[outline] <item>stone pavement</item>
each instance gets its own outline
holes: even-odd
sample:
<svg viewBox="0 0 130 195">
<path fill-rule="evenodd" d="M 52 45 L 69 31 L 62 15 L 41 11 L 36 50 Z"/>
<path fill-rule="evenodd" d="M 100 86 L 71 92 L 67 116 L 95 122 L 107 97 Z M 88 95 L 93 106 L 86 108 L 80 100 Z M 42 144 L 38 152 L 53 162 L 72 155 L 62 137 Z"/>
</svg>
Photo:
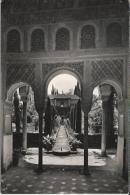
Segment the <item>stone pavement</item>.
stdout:
<svg viewBox="0 0 130 195">
<path fill-rule="evenodd" d="M 26 162 L 22 156 L 18 167 L 13 167 L 8 170 L 3 176 L 4 180 L 4 185 L 2 192 L 9 194 L 20 194 L 18 193 L 27 194 L 31 193 L 36 194 L 50 194 L 52 193 L 59 194 L 69 193 L 67 194 L 76 193 L 118 193 L 116 194 L 123 193 L 128 193 L 127 182 L 122 178 L 118 176 L 115 172 L 105 165 L 106 166 L 98 166 L 98 168 L 95 166 L 89 166 L 90 172 L 90 176 L 85 176 L 83 173 L 83 166 L 79 165 L 71 165 L 71 160 L 69 165 L 63 165 L 47 164 L 43 166 L 44 168 L 43 172 L 40 174 L 36 172 L 37 165 L 32 163 Z M 108 156 L 107 161 L 110 160 Z M 110 163 L 105 164 L 111 164 L 111 160 Z M 64 158 L 64 162 L 66 161 Z M 51 160 L 52 162 L 52 157 Z"/>
</svg>

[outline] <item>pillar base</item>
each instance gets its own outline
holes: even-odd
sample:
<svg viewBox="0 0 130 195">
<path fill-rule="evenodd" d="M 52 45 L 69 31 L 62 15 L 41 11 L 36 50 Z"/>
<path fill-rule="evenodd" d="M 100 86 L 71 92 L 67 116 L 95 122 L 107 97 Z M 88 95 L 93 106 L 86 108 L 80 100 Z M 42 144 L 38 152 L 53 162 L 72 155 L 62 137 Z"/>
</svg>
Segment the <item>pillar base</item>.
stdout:
<svg viewBox="0 0 130 195">
<path fill-rule="evenodd" d="M 83 171 L 84 175 L 89 176 L 90 176 L 90 174 L 89 169 L 84 167 L 84 173 Z"/>
<path fill-rule="evenodd" d="M 22 149 L 21 153 L 24 155 L 28 154 L 27 153 L 27 150 L 23 149 Z"/>
<path fill-rule="evenodd" d="M 44 171 L 43 166 L 41 167 L 38 166 L 35 170 L 35 172 L 40 174 L 41 173 Z"/>
<path fill-rule="evenodd" d="M 106 151 L 102 151 L 101 153 L 101 157 L 107 157 L 107 155 Z"/>
</svg>

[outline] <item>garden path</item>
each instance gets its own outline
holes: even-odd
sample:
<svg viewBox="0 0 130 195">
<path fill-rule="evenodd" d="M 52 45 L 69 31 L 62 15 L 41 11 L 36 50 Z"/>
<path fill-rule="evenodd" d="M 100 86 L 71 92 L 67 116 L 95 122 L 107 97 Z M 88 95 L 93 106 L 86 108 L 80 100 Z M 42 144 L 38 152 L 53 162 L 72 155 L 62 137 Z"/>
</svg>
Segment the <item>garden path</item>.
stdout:
<svg viewBox="0 0 130 195">
<path fill-rule="evenodd" d="M 63 125 L 61 125 L 58 132 L 56 139 L 56 143 L 55 143 L 52 151 L 55 153 L 64 154 L 69 153 L 71 149 L 70 148 L 67 135 L 65 126 Z"/>
</svg>

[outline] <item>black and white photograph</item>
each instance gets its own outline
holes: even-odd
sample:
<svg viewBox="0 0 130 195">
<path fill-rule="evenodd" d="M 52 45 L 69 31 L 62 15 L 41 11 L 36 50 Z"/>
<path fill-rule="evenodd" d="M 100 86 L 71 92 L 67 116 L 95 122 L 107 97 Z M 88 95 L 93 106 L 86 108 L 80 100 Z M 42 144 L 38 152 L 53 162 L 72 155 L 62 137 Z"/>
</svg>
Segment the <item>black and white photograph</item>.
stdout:
<svg viewBox="0 0 130 195">
<path fill-rule="evenodd" d="M 129 186 L 130 148 L 130 0 L 1 0 L 1 53 L 0 76 L 0 148 L 1 170 L 1 194 L 128 194 L 130 190 Z"/>
</svg>

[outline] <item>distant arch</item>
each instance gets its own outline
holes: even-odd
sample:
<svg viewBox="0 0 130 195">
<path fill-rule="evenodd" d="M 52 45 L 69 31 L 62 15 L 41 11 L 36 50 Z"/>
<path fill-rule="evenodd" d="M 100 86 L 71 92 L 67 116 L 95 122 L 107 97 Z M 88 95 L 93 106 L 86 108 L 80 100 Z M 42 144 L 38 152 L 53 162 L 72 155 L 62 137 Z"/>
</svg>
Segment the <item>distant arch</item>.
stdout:
<svg viewBox="0 0 130 195">
<path fill-rule="evenodd" d="M 104 79 L 95 84 L 95 85 L 93 89 L 99 85 L 107 84 L 112 86 L 115 90 L 118 96 L 118 101 L 122 101 L 123 100 L 123 96 L 122 89 L 119 83 L 116 81 L 112 79 L 111 80 L 109 79 Z"/>
<path fill-rule="evenodd" d="M 15 83 L 11 85 L 7 91 L 6 101 L 11 102 L 13 101 L 13 97 L 16 90 L 17 89 L 21 87 L 28 86 L 30 86 L 32 89 L 32 86 L 27 83 L 23 82 L 17 82 L 19 83 Z"/>
<path fill-rule="evenodd" d="M 81 88 L 81 93 L 82 91 L 83 86 L 82 79 L 79 74 L 75 71 L 72 70 L 72 69 L 64 67 L 60 67 L 62 68 L 59 68 L 50 72 L 46 77 L 45 80 L 45 93 L 47 97 L 47 91 L 50 81 L 55 77 L 61 74 L 67 74 L 71 75 L 76 78 L 79 83 Z"/>
</svg>

